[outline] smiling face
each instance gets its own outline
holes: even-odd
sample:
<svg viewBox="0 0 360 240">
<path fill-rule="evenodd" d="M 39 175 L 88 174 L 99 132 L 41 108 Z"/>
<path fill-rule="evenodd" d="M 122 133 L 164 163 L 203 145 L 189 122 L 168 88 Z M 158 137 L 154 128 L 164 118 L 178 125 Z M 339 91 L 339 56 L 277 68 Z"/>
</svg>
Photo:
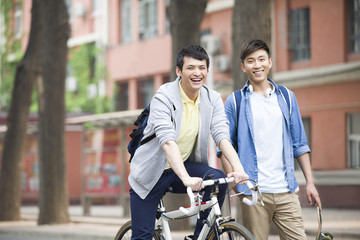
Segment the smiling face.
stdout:
<svg viewBox="0 0 360 240">
<path fill-rule="evenodd" d="M 259 49 L 246 57 L 241 65 L 243 72 L 247 74 L 249 78 L 250 82 L 250 84 L 255 85 L 267 84 L 267 78 L 270 70 L 272 66 L 272 62 L 271 58 L 269 58 L 268 54 L 265 50 L 261 49 Z"/>
<path fill-rule="evenodd" d="M 182 69 L 176 66 L 176 70 L 177 76 L 181 77 L 181 86 L 186 95 L 191 99 L 194 100 L 196 99 L 202 86 L 205 83 L 208 72 L 206 61 L 205 59 L 201 60 L 196 59 L 185 55 L 184 59 L 184 63 Z"/>
</svg>

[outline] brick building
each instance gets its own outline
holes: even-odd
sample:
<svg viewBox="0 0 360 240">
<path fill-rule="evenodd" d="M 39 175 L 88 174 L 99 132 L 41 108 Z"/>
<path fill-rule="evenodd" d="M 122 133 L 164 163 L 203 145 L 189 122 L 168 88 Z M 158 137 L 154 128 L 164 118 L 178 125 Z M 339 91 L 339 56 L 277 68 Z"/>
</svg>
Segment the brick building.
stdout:
<svg viewBox="0 0 360 240">
<path fill-rule="evenodd" d="M 272 42 L 271 47 L 273 62 L 272 74 L 275 82 L 286 86 L 295 92 L 302 116 L 312 152 L 311 156 L 315 179 L 325 207 L 360 207 L 360 47 L 360 0 L 272 0 Z M 72 30 L 68 45 L 71 48 L 90 43 L 102 48 L 104 53 L 102 57 L 108 73 L 104 82 L 93 87 L 114 99 L 117 107 L 116 111 L 129 111 L 143 108 L 161 84 L 170 80 L 171 62 L 171 38 L 166 12 L 167 0 L 67 0 Z M 232 52 L 232 11 L 235 0 L 209 0 L 201 27 L 202 43 L 213 44 L 218 49 L 213 57 L 213 86 L 226 98 L 232 91 L 232 69 L 230 61 Z M 18 9 L 21 22 L 18 32 L 23 33 L 23 45 L 25 49 L 30 25 L 31 1 L 23 1 L 22 9 Z M 301 171 L 297 172 L 300 184 L 304 184 Z"/>
</svg>

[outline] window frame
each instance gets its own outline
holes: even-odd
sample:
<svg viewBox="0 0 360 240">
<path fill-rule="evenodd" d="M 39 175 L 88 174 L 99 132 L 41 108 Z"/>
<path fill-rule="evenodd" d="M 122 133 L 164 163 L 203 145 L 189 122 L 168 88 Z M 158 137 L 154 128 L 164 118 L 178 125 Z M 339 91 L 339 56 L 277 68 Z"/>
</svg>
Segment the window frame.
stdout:
<svg viewBox="0 0 360 240">
<path fill-rule="evenodd" d="M 348 53 L 353 54 L 359 54 L 360 52 L 360 0 L 349 0 L 347 1 L 348 5 L 348 41 L 349 46 L 348 49 Z"/>
<path fill-rule="evenodd" d="M 153 77 L 149 77 L 147 78 L 141 79 L 137 81 L 137 108 L 140 109 L 144 108 L 149 102 L 150 104 L 151 99 L 154 94 L 154 85 L 155 85 Z"/>
<path fill-rule="evenodd" d="M 351 113 L 347 114 L 347 145 L 348 155 L 347 164 L 348 168 L 355 169 L 359 169 L 360 167 L 360 121 L 357 119 L 360 119 L 360 112 L 353 112 L 355 113 Z M 354 132 L 353 128 L 354 129 L 353 122 L 354 124 L 358 123 Z"/>
<path fill-rule="evenodd" d="M 157 1 L 155 0 L 139 0 L 139 31 L 139 39 L 141 40 L 145 40 L 156 37 L 158 33 L 158 29 L 157 24 L 158 26 L 157 16 L 158 12 L 157 5 Z"/>
<path fill-rule="evenodd" d="M 132 37 L 131 28 L 132 30 L 131 11 L 132 6 L 131 3 L 133 1 L 129 0 L 122 0 L 121 3 L 121 43 L 124 44 L 131 43 L 132 41 Z"/>
<path fill-rule="evenodd" d="M 123 82 L 118 82 L 117 85 L 117 95 L 116 100 L 117 98 L 116 107 L 119 112 L 120 111 L 124 111 L 129 109 L 129 82 L 125 81 Z"/>
<path fill-rule="evenodd" d="M 289 32 L 290 38 L 290 42 L 291 62 L 295 63 L 300 62 L 309 61 L 311 58 L 311 45 L 310 26 L 311 28 L 310 21 L 310 7 L 303 7 L 301 8 L 295 8 L 290 10 L 289 19 L 290 27 Z"/>
</svg>

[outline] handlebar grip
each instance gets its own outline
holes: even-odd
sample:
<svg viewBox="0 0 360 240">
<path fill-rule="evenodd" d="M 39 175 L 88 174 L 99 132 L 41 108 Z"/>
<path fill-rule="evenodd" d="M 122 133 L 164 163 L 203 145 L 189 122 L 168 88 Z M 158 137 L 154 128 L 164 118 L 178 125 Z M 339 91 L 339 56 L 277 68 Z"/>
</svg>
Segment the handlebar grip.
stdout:
<svg viewBox="0 0 360 240">
<path fill-rule="evenodd" d="M 235 178 L 234 180 L 234 177 L 229 177 L 231 178 L 221 178 L 214 180 L 211 179 L 203 181 L 204 186 L 208 186 L 216 184 L 215 183 L 215 181 L 217 181 L 221 184 L 227 183 L 234 182 Z"/>
<path fill-rule="evenodd" d="M 182 213 L 188 216 L 189 216 L 196 212 L 196 206 L 195 197 L 193 192 L 191 188 L 192 187 L 187 187 L 187 193 L 189 197 L 190 201 L 190 208 L 186 209 L 188 208 L 180 207 L 179 209 Z"/>
<path fill-rule="evenodd" d="M 257 192 L 253 190 L 251 190 L 252 196 L 252 200 L 248 200 L 250 199 L 244 197 L 243 200 L 244 203 L 250 206 L 252 206 L 256 205 L 258 198 Z M 249 181 L 247 181 L 247 185 L 249 188 L 253 188 L 255 186 Z"/>
</svg>

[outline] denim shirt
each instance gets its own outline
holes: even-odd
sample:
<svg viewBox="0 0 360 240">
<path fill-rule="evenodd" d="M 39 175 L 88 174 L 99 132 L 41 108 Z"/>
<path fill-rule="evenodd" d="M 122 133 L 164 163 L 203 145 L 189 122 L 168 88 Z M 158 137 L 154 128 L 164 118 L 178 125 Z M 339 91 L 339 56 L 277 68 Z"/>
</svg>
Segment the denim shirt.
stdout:
<svg viewBox="0 0 360 240">
<path fill-rule="evenodd" d="M 274 92 L 277 96 L 279 105 L 283 115 L 283 156 L 285 161 L 286 179 L 287 180 L 290 192 L 294 192 L 298 186 L 294 173 L 294 158 L 310 151 L 306 137 L 300 113 L 295 95 L 292 91 L 289 90 L 289 98 L 291 102 L 291 115 L 290 115 L 288 105 L 278 86 L 270 79 L 267 79 L 276 87 Z M 249 96 L 250 95 L 249 84 L 249 80 L 242 89 L 242 95 L 238 121 L 238 132 L 237 134 L 238 154 L 245 171 L 249 176 L 249 178 L 258 181 L 258 172 L 257 157 L 254 140 L 254 132 L 252 115 Z M 233 94 L 232 94 L 227 97 L 225 104 L 225 110 L 229 123 L 231 142 L 234 147 L 235 145 L 236 137 L 235 133 L 236 129 L 236 112 Z M 238 190 L 243 192 L 246 188 L 246 185 L 238 185 Z"/>
</svg>

